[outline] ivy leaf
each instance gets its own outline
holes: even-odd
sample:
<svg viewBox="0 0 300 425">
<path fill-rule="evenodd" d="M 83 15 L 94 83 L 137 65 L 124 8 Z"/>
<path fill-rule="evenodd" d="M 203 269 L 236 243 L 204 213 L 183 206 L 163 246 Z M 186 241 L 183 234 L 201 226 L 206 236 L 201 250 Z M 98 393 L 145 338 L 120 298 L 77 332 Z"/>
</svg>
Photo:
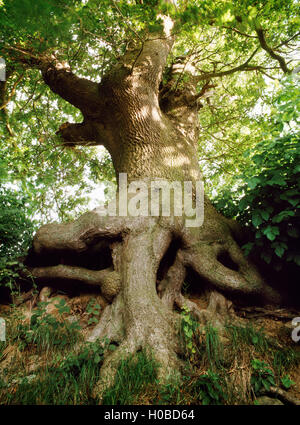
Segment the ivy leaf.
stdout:
<svg viewBox="0 0 300 425">
<path fill-rule="evenodd" d="M 268 180 L 268 184 L 273 185 L 277 185 L 284 186 L 286 184 L 286 180 L 279 174 L 277 174 L 273 176 L 272 179 Z"/>
<path fill-rule="evenodd" d="M 294 238 L 298 238 L 299 236 L 299 230 L 297 228 L 293 227 L 289 227 L 287 230 L 287 234 L 291 237 Z"/>
<path fill-rule="evenodd" d="M 288 217 L 292 217 L 296 214 L 295 213 L 294 211 L 290 211 L 286 210 L 281 212 L 272 218 L 272 222 L 276 223 L 280 223 L 281 222 Z"/>
<path fill-rule="evenodd" d="M 262 252 L 261 254 L 261 258 L 268 264 L 270 264 L 271 263 L 272 255 L 273 254 Z"/>
<path fill-rule="evenodd" d="M 248 243 L 242 246 L 242 248 L 244 252 L 245 255 L 248 256 L 252 249 L 254 245 L 254 243 L 250 242 L 248 242 Z"/>
</svg>

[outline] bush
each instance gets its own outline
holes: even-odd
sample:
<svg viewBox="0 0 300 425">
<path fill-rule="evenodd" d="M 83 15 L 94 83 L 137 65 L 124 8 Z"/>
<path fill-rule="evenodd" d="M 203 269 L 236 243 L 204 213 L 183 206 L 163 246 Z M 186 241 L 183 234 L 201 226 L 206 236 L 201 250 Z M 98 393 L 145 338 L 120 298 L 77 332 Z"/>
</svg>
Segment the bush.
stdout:
<svg viewBox="0 0 300 425">
<path fill-rule="evenodd" d="M 300 139 L 297 125 L 300 106 L 300 91 L 298 79 L 290 77 L 285 80 L 280 94 L 275 101 L 275 111 L 271 117 L 271 126 L 263 140 L 244 154 L 251 161 L 243 170 L 243 174 L 237 178 L 238 189 L 233 195 L 229 190 L 215 199 L 215 206 L 226 215 L 237 219 L 251 230 L 252 236 L 251 240 L 243 247 L 247 255 L 251 252 L 259 252 L 263 261 L 270 265 L 277 271 L 281 270 L 290 265 L 300 268 L 300 249 L 298 241 L 300 234 Z"/>
<path fill-rule="evenodd" d="M 0 186 L 0 287 L 6 287 L 13 292 L 16 288 L 15 282 L 19 277 L 19 272 L 22 265 L 18 260 L 19 257 L 25 254 L 31 244 L 33 231 L 35 226 L 34 222 L 29 219 L 30 213 L 26 197 L 13 190 Z"/>
</svg>

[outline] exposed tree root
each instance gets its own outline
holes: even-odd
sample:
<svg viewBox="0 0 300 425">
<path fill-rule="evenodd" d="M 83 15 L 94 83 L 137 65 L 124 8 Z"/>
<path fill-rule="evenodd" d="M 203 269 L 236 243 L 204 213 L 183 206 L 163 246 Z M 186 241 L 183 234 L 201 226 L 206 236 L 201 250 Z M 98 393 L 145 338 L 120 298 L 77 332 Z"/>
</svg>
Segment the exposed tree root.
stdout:
<svg viewBox="0 0 300 425">
<path fill-rule="evenodd" d="M 108 338 L 108 340 L 115 343 L 120 344 L 124 338 L 125 334 L 124 317 L 124 304 L 122 299 L 120 295 L 118 295 L 112 304 L 108 305 L 105 309 L 98 324 L 94 328 L 88 338 L 88 341 L 93 342 L 98 339 L 100 340 L 104 340 L 104 338 Z"/>
<path fill-rule="evenodd" d="M 155 360 L 160 364 L 159 379 L 164 382 L 180 372 L 182 363 L 180 359 L 181 349 L 178 337 L 179 323 L 179 316 L 174 309 L 186 305 L 198 320 L 205 324 L 209 322 L 220 329 L 233 314 L 232 303 L 226 298 L 226 294 L 254 294 L 272 302 L 278 301 L 278 294 L 263 282 L 254 266 L 244 258 L 240 249 L 232 237 L 230 228 L 223 222 L 219 222 L 220 229 L 205 232 L 201 229 L 187 230 L 180 221 L 140 217 L 135 218 L 103 217 L 95 211 L 84 215 L 74 223 L 45 225 L 37 233 L 34 240 L 35 265 L 30 271 L 37 281 L 49 285 L 62 281 L 71 284 L 77 282 L 82 284 L 98 286 L 105 297 L 110 303 L 105 309 L 98 324 L 87 339 L 91 341 L 107 339 L 117 345 L 117 349 L 106 357 L 101 372 L 101 378 L 95 389 L 95 393 L 101 399 L 105 391 L 114 381 L 120 360 L 142 349 L 150 350 Z M 186 276 L 186 267 L 190 267 L 210 284 L 208 307 L 204 310 L 182 295 L 182 286 Z M 82 253 L 97 249 L 101 257 L 101 248 L 110 246 L 112 264 L 108 269 L 92 270 L 72 264 L 66 264 L 66 258 L 70 258 L 70 253 Z M 165 272 L 156 289 L 157 273 L 162 260 L 174 238 L 180 241 L 180 247 L 176 252 L 174 261 Z M 52 254 L 60 258 L 61 264 L 39 267 L 38 258 L 45 258 Z"/>
<path fill-rule="evenodd" d="M 245 317 L 253 318 L 268 317 L 274 320 L 278 320 L 284 322 L 289 321 L 293 319 L 297 316 L 299 315 L 299 311 L 294 310 L 290 311 L 286 309 L 273 309 L 254 306 L 250 306 L 252 307 L 241 307 L 237 309 L 238 313 Z"/>
<path fill-rule="evenodd" d="M 21 295 L 15 296 L 12 297 L 13 301 L 13 303 L 15 306 L 19 306 L 24 303 L 28 301 L 33 299 L 34 298 L 34 294 L 33 290 L 31 290 Z"/>
<path fill-rule="evenodd" d="M 285 391 L 279 388 L 271 386 L 267 392 L 267 390 L 263 391 L 263 393 L 262 394 L 274 396 L 280 400 L 284 403 L 290 405 L 300 405 L 300 400 L 289 394 Z"/>
<path fill-rule="evenodd" d="M 119 274 L 111 268 L 97 271 L 93 270 L 89 270 L 84 268 L 66 265 L 60 265 L 56 266 L 33 268 L 30 270 L 32 277 L 34 277 L 37 282 L 43 282 L 50 284 L 54 281 L 62 281 L 71 283 L 74 282 L 78 282 L 93 286 L 99 286 L 104 297 L 110 302 L 119 291 L 121 286 Z"/>
</svg>

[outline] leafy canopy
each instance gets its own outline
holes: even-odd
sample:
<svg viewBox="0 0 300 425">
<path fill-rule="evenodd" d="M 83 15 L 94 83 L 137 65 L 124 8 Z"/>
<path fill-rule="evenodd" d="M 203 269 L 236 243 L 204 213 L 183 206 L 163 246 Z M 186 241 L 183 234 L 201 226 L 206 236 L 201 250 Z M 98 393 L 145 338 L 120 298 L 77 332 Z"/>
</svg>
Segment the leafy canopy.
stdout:
<svg viewBox="0 0 300 425">
<path fill-rule="evenodd" d="M 235 1 L 201 0 L 178 0 L 173 3 L 157 0 L 34 0 L 0 0 L 0 55 L 6 59 L 7 82 L 0 82 L 0 139 L 1 147 L 0 170 L 1 182 L 7 187 L 12 184 L 18 189 L 20 199 L 27 198 L 29 217 L 45 222 L 57 218 L 65 221 L 73 218 L 87 208 L 90 191 L 102 181 L 115 179 L 109 154 L 96 147 L 65 148 L 61 145 L 56 131 L 64 121 L 79 122 L 83 119 L 78 110 L 50 91 L 43 81 L 39 72 L 22 61 L 22 51 L 34 58 L 52 54 L 61 62 L 67 62 L 76 74 L 99 82 L 107 70 L 118 61 L 132 40 L 140 44 L 152 33 L 158 31 L 161 25 L 159 14 L 168 12 L 174 20 L 176 40 L 167 64 L 180 58 L 187 63 L 192 61 L 199 76 L 199 91 L 207 80 L 216 87 L 203 99 L 200 114 L 199 162 L 205 173 L 207 190 L 210 195 L 225 202 L 234 187 L 238 195 L 224 207 L 217 202 L 230 216 L 238 216 L 243 222 L 254 226 L 257 237 L 247 249 L 262 245 L 265 261 L 273 261 L 273 257 L 298 263 L 297 253 L 287 248 L 296 241 L 298 210 L 297 162 L 299 154 L 296 130 L 286 131 L 299 109 L 298 92 L 290 81 L 282 92 L 277 80 L 290 73 L 297 63 L 295 57 L 299 32 L 299 2 L 295 0 L 239 0 Z M 243 192 L 243 208 L 237 212 L 237 201 L 241 196 Z M 242 173 L 238 184 L 234 177 Z"/>
</svg>

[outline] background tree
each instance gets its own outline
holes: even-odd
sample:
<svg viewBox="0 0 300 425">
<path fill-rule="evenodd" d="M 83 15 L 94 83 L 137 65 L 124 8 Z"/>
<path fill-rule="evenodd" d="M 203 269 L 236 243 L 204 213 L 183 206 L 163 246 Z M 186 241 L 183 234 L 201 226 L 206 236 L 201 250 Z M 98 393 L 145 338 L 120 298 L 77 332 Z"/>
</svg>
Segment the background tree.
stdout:
<svg viewBox="0 0 300 425">
<path fill-rule="evenodd" d="M 233 163 L 249 142 L 246 130 L 240 139 L 241 130 L 250 122 L 248 112 L 256 103 L 268 78 L 291 73 L 293 66 L 293 50 L 299 27 L 299 18 L 297 1 L 256 1 L 246 0 L 237 2 L 187 1 L 98 1 L 75 1 L 65 2 L 8 0 L 1 3 L 1 54 L 6 58 L 9 78 L 1 87 L 2 136 L 6 141 L 5 163 L 15 164 L 14 179 L 22 181 L 24 188 L 32 194 L 40 193 L 46 198 L 50 186 L 59 209 L 65 195 L 61 189 L 65 183 L 75 183 L 80 194 L 85 187 L 83 180 L 85 173 L 95 173 L 95 150 L 89 146 L 103 145 L 110 154 L 116 175 L 126 171 L 129 181 L 140 179 L 146 182 L 156 178 L 194 182 L 203 179 L 198 163 L 205 152 L 217 150 L 217 155 L 230 156 L 231 173 L 236 171 Z M 260 276 L 255 267 L 245 258 L 239 245 L 244 239 L 243 233 L 236 223 L 219 214 L 206 197 L 204 225 L 199 228 L 185 228 L 184 218 L 102 217 L 95 210 L 70 223 L 45 225 L 37 233 L 34 240 L 34 253 L 30 259 L 31 271 L 38 282 L 77 282 L 99 286 L 110 303 L 90 339 L 106 336 L 119 347 L 104 363 L 102 373 L 104 386 L 112 380 L 119 360 L 126 352 L 131 354 L 146 346 L 150 347 L 161 365 L 160 378 L 164 378 L 171 372 L 180 368 L 180 352 L 176 332 L 177 316 L 173 308 L 186 306 L 200 319 L 221 322 L 229 307 L 226 297 L 256 296 L 268 302 L 280 302 L 280 297 Z M 182 295 L 181 290 L 187 269 L 192 269 L 211 294 L 208 310 L 202 311 Z M 62 218 L 76 205 L 64 203 Z M 71 121 L 61 125 L 56 136 L 57 123 L 62 117 Z M 87 265 L 87 257 L 97 258 L 96 263 Z"/>
</svg>

